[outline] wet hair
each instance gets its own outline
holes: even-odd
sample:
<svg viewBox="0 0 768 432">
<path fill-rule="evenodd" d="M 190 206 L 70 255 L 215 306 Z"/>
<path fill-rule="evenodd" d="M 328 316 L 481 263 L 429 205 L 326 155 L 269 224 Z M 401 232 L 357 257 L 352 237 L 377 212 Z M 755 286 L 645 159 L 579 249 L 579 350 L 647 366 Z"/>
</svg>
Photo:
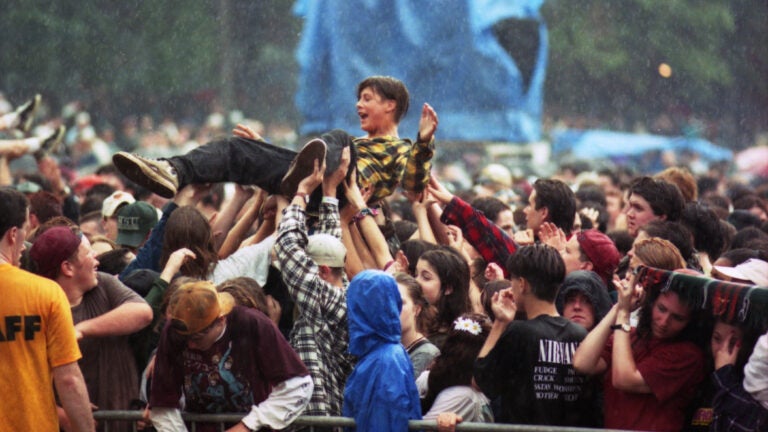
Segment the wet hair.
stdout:
<svg viewBox="0 0 768 432">
<path fill-rule="evenodd" d="M 495 321 L 495 315 L 492 309 L 492 298 L 495 293 L 511 287 L 511 280 L 503 279 L 486 282 L 483 286 L 480 295 L 480 301 L 485 312 L 492 321 Z"/>
<path fill-rule="evenodd" d="M 768 234 L 767 234 L 758 228 L 754 227 L 747 227 L 738 231 L 734 236 L 732 240 L 731 249 L 744 248 L 759 249 L 755 247 L 750 247 L 750 243 L 760 239 L 768 239 Z"/>
<path fill-rule="evenodd" d="M 440 246 L 439 248 L 425 253 L 419 258 L 430 264 L 435 271 L 441 285 L 440 296 L 436 305 L 437 309 L 437 317 L 431 330 L 434 332 L 451 325 L 454 320 L 463 313 L 469 312 L 471 308 L 469 296 L 470 276 L 470 271 L 468 263 L 459 252 L 448 246 Z M 449 289 L 453 290 L 449 295 L 444 294 Z"/>
<path fill-rule="evenodd" d="M 253 309 L 258 310 L 269 316 L 269 310 L 266 296 L 260 284 L 255 279 L 248 277 L 242 276 L 240 277 L 230 278 L 219 284 L 216 288 L 218 292 L 225 292 L 231 294 L 237 305 Z"/>
<path fill-rule="evenodd" d="M 686 263 L 679 251 L 670 241 L 656 237 L 650 237 L 636 243 L 634 247 L 634 256 L 643 263 L 643 265 L 660 269 L 672 271 L 686 267 Z"/>
<path fill-rule="evenodd" d="M 644 176 L 636 179 L 631 183 L 629 190 L 629 198 L 633 195 L 638 195 L 647 201 L 655 216 L 666 216 L 666 220 L 675 221 L 680 219 L 684 206 L 684 198 L 677 186 L 664 180 Z"/>
<path fill-rule="evenodd" d="M 494 197 L 479 197 L 471 201 L 472 207 L 482 212 L 490 222 L 496 223 L 495 222 L 499 214 L 500 213 L 506 210 L 511 210 L 510 206 L 499 199 Z"/>
<path fill-rule="evenodd" d="M 428 251 L 437 249 L 439 247 L 432 243 L 417 239 L 412 239 L 402 242 L 400 249 L 406 257 L 408 261 L 408 274 L 415 275 L 417 263 L 420 257 Z"/>
<path fill-rule="evenodd" d="M 509 257 L 506 267 L 511 277 L 519 277 L 527 280 L 535 297 L 548 302 L 554 302 L 559 288 L 565 277 L 565 264 L 559 252 L 553 247 L 540 243 L 522 247 L 514 254 Z"/>
<path fill-rule="evenodd" d="M 685 225 L 679 222 L 660 220 L 657 219 L 650 222 L 639 229 L 644 232 L 650 237 L 661 238 L 670 241 L 680 253 L 686 262 L 690 260 L 693 254 L 692 234 Z"/>
<path fill-rule="evenodd" d="M 673 339 L 693 342 L 701 348 L 705 347 L 705 338 L 707 334 L 705 326 L 704 312 L 694 305 L 689 303 L 685 295 L 681 295 L 673 291 L 666 291 L 677 296 L 680 303 L 689 309 L 689 320 L 686 327 Z M 645 286 L 646 295 L 639 313 L 639 318 L 637 328 L 637 333 L 639 338 L 648 338 L 652 337 L 651 325 L 653 318 L 653 310 L 657 301 L 662 293 L 662 289 L 658 288 L 649 289 Z"/>
<path fill-rule="evenodd" d="M 396 105 L 394 119 L 396 123 L 400 122 L 407 112 L 409 108 L 409 101 L 410 97 L 407 89 L 403 82 L 393 77 L 387 76 L 371 76 L 359 83 L 357 89 L 357 98 L 359 99 L 361 94 L 366 88 L 370 88 L 378 95 L 385 99 L 395 101 Z"/>
<path fill-rule="evenodd" d="M 693 236 L 695 249 L 699 251 L 706 252 L 712 261 L 716 260 L 726 248 L 726 242 L 727 238 L 724 232 L 719 218 L 715 212 L 707 206 L 699 203 L 692 202 L 687 203 L 682 215 L 681 221 L 689 230 Z"/>
<path fill-rule="evenodd" d="M 113 275 L 118 275 L 126 268 L 132 259 L 130 256 L 131 250 L 127 248 L 120 248 L 104 252 L 97 256 L 96 258 L 99 262 L 97 270 L 103 272 Z"/>
<path fill-rule="evenodd" d="M 755 258 L 760 259 L 764 261 L 768 261 L 768 257 L 760 251 L 752 249 L 744 248 L 737 248 L 725 252 L 718 257 L 730 261 L 732 268 L 750 259 Z"/>
<path fill-rule="evenodd" d="M 479 335 L 465 329 L 456 329 L 456 320 L 452 325 L 439 354 L 434 360 L 429 370 L 428 385 L 428 391 L 422 402 L 422 413 L 428 412 L 440 392 L 447 388 L 455 386 L 470 386 L 473 378 L 473 366 L 476 358 L 490 332 L 491 324 L 487 316 L 473 313 L 464 313 L 457 319 L 470 321 L 479 325 Z"/>
<path fill-rule="evenodd" d="M 4 234 L 13 227 L 21 228 L 27 220 L 27 210 L 29 207 L 29 202 L 24 194 L 9 187 L 0 187 L 0 205 L 2 209 L 0 212 L 0 233 Z"/>
<path fill-rule="evenodd" d="M 181 266 L 180 274 L 205 280 L 218 261 L 218 257 L 214 247 L 211 227 L 203 215 L 195 208 L 191 206 L 185 206 L 177 209 L 171 214 L 166 223 L 160 262 L 160 268 L 165 266 L 171 254 L 175 251 L 182 248 L 189 248 L 195 255 L 195 259 L 189 259 Z"/>
<path fill-rule="evenodd" d="M 539 179 L 533 184 L 533 188 L 536 192 L 536 210 L 546 207 L 548 209 L 549 221 L 563 230 L 568 235 L 572 232 L 576 209 L 576 200 L 575 195 L 568 185 L 559 180 L 551 179 Z"/>
<path fill-rule="evenodd" d="M 634 237 L 629 234 L 627 230 L 621 229 L 623 230 L 615 230 L 609 231 L 606 235 L 613 241 L 621 255 L 625 256 L 632 247 L 634 241 Z"/>
<path fill-rule="evenodd" d="M 62 201 L 55 195 L 49 192 L 41 190 L 29 196 L 30 210 L 30 214 L 35 214 L 39 223 L 43 223 L 54 217 L 63 215 Z"/>
<path fill-rule="evenodd" d="M 592 184 L 582 184 L 575 193 L 575 196 L 578 202 L 581 203 L 590 202 L 599 204 L 604 207 L 607 205 L 606 194 L 600 186 Z"/>
<path fill-rule="evenodd" d="M 657 179 L 663 180 L 676 185 L 680 191 L 683 197 L 686 202 L 695 202 L 698 198 L 698 186 L 695 178 L 688 168 L 674 167 L 670 167 L 653 176 Z"/>
<path fill-rule="evenodd" d="M 401 244 L 406 241 L 410 239 L 413 234 L 418 230 L 418 225 L 414 222 L 407 220 L 398 220 L 393 222 L 393 224 L 395 235 Z"/>
<path fill-rule="evenodd" d="M 414 277 L 405 273 L 397 273 L 395 277 L 397 284 L 403 286 L 406 290 L 410 299 L 415 306 L 419 306 L 421 310 L 417 316 L 415 322 L 417 331 L 422 333 L 427 332 L 431 329 L 437 316 L 437 309 L 428 302 L 424 295 L 421 287 Z"/>
</svg>

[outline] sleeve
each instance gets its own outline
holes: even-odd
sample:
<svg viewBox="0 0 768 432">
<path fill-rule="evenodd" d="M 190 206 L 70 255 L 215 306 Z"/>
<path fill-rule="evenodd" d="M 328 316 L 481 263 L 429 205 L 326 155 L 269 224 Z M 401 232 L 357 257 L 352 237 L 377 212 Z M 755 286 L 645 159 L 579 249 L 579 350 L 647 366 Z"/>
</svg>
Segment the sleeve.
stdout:
<svg viewBox="0 0 768 432">
<path fill-rule="evenodd" d="M 476 404 L 472 389 L 467 386 L 456 386 L 447 388 L 440 392 L 427 413 L 423 417 L 424 420 L 435 420 L 440 413 L 449 412 L 456 413 L 466 420 L 475 418 L 477 414 Z"/>
<path fill-rule="evenodd" d="M 146 303 L 146 301 L 137 293 L 122 283 L 117 277 L 104 273 L 99 272 L 97 275 L 99 280 L 99 285 L 104 287 L 111 310 L 125 303 Z"/>
<path fill-rule="evenodd" d="M 751 394 L 764 408 L 768 409 L 768 333 L 759 338 L 747 363 L 744 369 L 745 375 L 743 385 L 745 390 Z"/>
<path fill-rule="evenodd" d="M 323 312 L 329 316 L 334 315 L 335 308 L 342 308 L 344 303 L 341 290 L 333 289 L 318 277 L 319 268 L 306 252 L 308 241 L 305 225 L 305 214 L 299 206 L 292 205 L 286 208 L 278 229 L 278 236 L 275 247 L 276 255 L 281 267 L 282 278 L 291 296 L 307 319 L 316 321 L 322 319 Z"/>
<path fill-rule="evenodd" d="M 663 403 L 677 394 L 683 389 L 696 386 L 704 380 L 704 360 L 702 352 L 694 345 L 689 343 L 675 343 L 667 346 L 657 347 L 652 354 L 637 363 L 637 369 L 659 402 Z"/>
<path fill-rule="evenodd" d="M 160 264 L 160 260 L 162 252 L 162 246 L 166 223 L 172 212 L 179 207 L 173 202 L 169 201 L 164 207 L 162 216 L 151 232 L 147 241 L 139 250 L 136 256 L 118 276 L 121 280 L 131 274 L 134 270 L 143 269 L 148 269 L 161 272 Z"/>
<path fill-rule="evenodd" d="M 727 365 L 715 371 L 712 376 L 715 389 L 715 394 L 713 398 L 713 411 L 715 417 L 720 417 L 740 419 L 745 419 L 749 418 L 761 409 L 757 401 L 750 396 L 743 388 L 741 382 L 737 377 L 733 365 Z"/>
<path fill-rule="evenodd" d="M 513 334 L 515 326 L 514 320 L 509 325 L 496 344 L 486 356 L 475 360 L 473 374 L 476 383 L 483 393 L 487 396 L 492 399 L 501 394 L 503 388 L 508 382 L 507 375 L 518 362 L 509 356 L 509 352 L 515 352 L 515 348 L 508 345 L 513 344 L 517 338 Z"/>
<path fill-rule="evenodd" d="M 412 145 L 409 153 L 402 179 L 401 185 L 404 190 L 411 191 L 420 192 L 424 190 L 429 181 L 431 166 L 431 160 L 434 154 L 435 144 L 434 136 L 429 142 L 424 142 L 419 139 Z"/>
<path fill-rule="evenodd" d="M 160 407 L 150 409 L 150 418 L 153 426 L 157 432 L 187 432 L 187 429 L 182 418 L 180 410 L 177 408 L 158 408 Z"/>
<path fill-rule="evenodd" d="M 45 325 L 48 361 L 49 365 L 53 368 L 78 361 L 82 356 L 76 337 L 75 333 L 73 320 L 71 312 L 71 308 L 64 292 L 57 284 L 51 282 L 54 300 L 50 303 L 48 315 L 43 318 Z"/>
<path fill-rule="evenodd" d="M 270 262 L 270 252 L 276 239 L 271 234 L 259 243 L 242 248 L 217 263 L 211 275 L 211 281 L 217 284 L 224 282 L 228 279 L 242 276 L 249 277 L 257 281 L 260 286 L 264 286 L 267 280 Z"/>
<path fill-rule="evenodd" d="M 320 212 L 318 233 L 323 233 L 332 235 L 339 239 L 342 239 L 342 231 L 338 206 L 338 203 L 334 203 L 322 202 L 320 206 Z"/>
<path fill-rule="evenodd" d="M 272 429 L 283 429 L 295 420 L 305 409 L 311 397 L 313 389 L 312 378 L 308 375 L 300 377 L 291 378 L 275 386 L 267 398 L 258 405 L 254 405 L 249 413 L 241 420 L 249 429 L 257 430 L 263 427 L 268 427 Z"/>
<path fill-rule="evenodd" d="M 166 323 L 159 340 L 155 361 L 155 367 L 152 376 L 150 399 L 150 405 L 154 414 L 155 408 L 179 408 L 179 402 L 182 395 L 183 377 L 183 370 L 179 361 L 177 361 L 177 353 L 183 348 L 172 342 L 170 327 L 168 323 Z"/>
<path fill-rule="evenodd" d="M 517 246 L 511 238 L 481 212 L 475 209 L 471 205 L 455 196 L 445 208 L 441 216 L 441 221 L 446 224 L 456 225 L 461 228 L 464 237 L 478 252 L 487 263 L 493 262 L 499 265 L 507 276 L 506 264 L 507 258 L 516 252 Z"/>
</svg>

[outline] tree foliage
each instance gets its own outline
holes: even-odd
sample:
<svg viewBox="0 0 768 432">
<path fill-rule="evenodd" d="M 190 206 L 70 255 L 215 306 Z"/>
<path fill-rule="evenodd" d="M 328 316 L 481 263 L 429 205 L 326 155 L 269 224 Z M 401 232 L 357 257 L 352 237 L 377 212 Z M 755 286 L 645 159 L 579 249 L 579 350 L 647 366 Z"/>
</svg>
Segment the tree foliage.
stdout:
<svg viewBox="0 0 768 432">
<path fill-rule="evenodd" d="M 180 114 L 209 110 L 210 95 L 219 95 L 226 109 L 239 108 L 250 116 L 269 121 L 299 122 L 292 102 L 298 80 L 294 54 L 302 23 L 291 14 L 292 0 L 145 1 L 133 0 L 110 2 L 93 0 L 8 0 L 0 14 L 0 89 L 17 101 L 37 91 L 56 104 L 79 98 L 87 104 L 92 113 L 114 123 L 127 113 Z M 549 28 L 550 53 L 545 106 L 557 108 L 559 112 L 607 117 L 622 115 L 628 122 L 645 121 L 673 105 L 704 115 L 726 119 L 744 129 L 756 129 L 768 122 L 768 46 L 764 24 L 768 21 L 768 4 L 763 0 L 713 0 L 703 3 L 693 0 L 591 0 L 576 2 L 549 0 L 542 9 Z M 668 63 L 673 73 L 668 79 L 658 75 L 659 64 Z"/>
</svg>

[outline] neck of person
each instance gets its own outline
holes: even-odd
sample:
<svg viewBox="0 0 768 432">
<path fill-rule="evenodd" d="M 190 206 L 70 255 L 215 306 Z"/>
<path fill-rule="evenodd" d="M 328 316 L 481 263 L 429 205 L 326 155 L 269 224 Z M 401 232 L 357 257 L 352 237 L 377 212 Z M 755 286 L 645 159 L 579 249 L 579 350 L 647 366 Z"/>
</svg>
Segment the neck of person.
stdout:
<svg viewBox="0 0 768 432">
<path fill-rule="evenodd" d="M 401 335 L 401 344 L 407 349 L 411 347 L 414 343 L 426 337 L 423 334 L 412 328 Z"/>
<path fill-rule="evenodd" d="M 536 298 L 535 296 L 531 295 L 530 298 L 526 299 L 525 306 L 526 316 L 528 320 L 530 320 L 542 315 L 552 316 L 554 317 L 559 316 L 559 314 L 554 303 Z"/>
<path fill-rule="evenodd" d="M 366 138 L 371 139 L 385 137 L 389 136 L 395 138 L 399 138 L 398 130 L 398 126 L 395 124 L 389 126 L 380 128 L 376 130 L 372 131 L 368 131 Z"/>
</svg>

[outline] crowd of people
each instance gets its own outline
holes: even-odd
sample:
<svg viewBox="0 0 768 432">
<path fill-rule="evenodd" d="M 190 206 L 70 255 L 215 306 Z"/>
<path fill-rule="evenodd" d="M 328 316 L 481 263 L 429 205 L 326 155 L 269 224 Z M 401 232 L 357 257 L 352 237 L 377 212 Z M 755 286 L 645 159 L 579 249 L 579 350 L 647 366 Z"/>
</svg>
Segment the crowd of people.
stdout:
<svg viewBox="0 0 768 432">
<path fill-rule="evenodd" d="M 361 81 L 356 91 L 362 138 L 340 130 L 327 131 L 294 150 L 267 142 L 250 124 L 238 124 L 230 135 L 163 155 L 117 151 L 91 171 L 77 175 L 76 160 L 88 160 L 88 150 L 77 159 L 58 157 L 71 146 L 64 124 L 30 134 L 42 102 L 39 95 L 0 116 L 0 173 L 0 257 L 2 386 L 7 391 L 23 390 L 20 404 L 0 409 L 0 425 L 9 430 L 98 431 L 92 410 L 144 410 L 143 422 L 110 421 L 110 430 L 186 431 L 183 413 L 243 413 L 241 421 L 226 425 L 228 431 L 297 428 L 292 422 L 301 415 L 353 417 L 360 431 L 406 431 L 409 419 L 435 420 L 440 431 L 450 431 L 461 421 L 664 431 L 768 431 L 768 181 L 737 182 L 720 169 L 696 175 L 684 166 L 671 166 L 653 175 L 569 170 L 535 180 L 513 177 L 505 166 L 491 163 L 478 171 L 468 188 L 439 159 L 439 115 L 429 104 L 422 105 L 416 139 L 401 138 L 398 124 L 410 107 L 406 86 L 396 78 L 376 76 Z M 11 161 L 32 154 L 38 172 L 14 172 Z M 195 430 L 217 430 L 217 425 L 200 422 Z"/>
</svg>

